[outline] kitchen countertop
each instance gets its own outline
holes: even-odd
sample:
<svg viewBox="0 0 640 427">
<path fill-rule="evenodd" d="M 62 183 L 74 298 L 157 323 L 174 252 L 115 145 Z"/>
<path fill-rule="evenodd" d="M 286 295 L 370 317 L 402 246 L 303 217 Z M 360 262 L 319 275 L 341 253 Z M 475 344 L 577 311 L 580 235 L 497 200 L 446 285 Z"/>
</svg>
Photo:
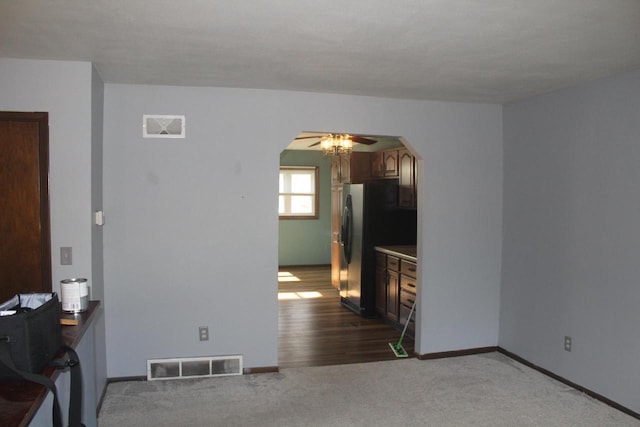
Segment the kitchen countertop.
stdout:
<svg viewBox="0 0 640 427">
<path fill-rule="evenodd" d="M 375 246 L 375 250 L 410 261 L 417 262 L 417 250 L 415 245 L 383 245 L 381 246 Z"/>
</svg>

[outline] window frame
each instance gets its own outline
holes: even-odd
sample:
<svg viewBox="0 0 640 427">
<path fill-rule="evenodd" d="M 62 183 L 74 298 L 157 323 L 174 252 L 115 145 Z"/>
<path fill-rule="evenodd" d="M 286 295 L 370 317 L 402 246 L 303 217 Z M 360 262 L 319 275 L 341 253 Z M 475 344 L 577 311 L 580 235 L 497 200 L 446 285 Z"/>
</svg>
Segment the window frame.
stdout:
<svg viewBox="0 0 640 427">
<path fill-rule="evenodd" d="M 279 214 L 279 219 L 290 220 L 298 220 L 319 219 L 319 166 L 280 166 L 279 171 L 279 178 L 283 171 L 304 170 L 313 171 L 314 180 L 313 193 L 307 193 L 279 192 L 278 197 L 285 196 L 299 195 L 312 196 L 313 198 L 313 214 L 292 215 L 290 212 Z M 279 182 L 279 189 L 280 187 L 280 180 Z"/>
</svg>

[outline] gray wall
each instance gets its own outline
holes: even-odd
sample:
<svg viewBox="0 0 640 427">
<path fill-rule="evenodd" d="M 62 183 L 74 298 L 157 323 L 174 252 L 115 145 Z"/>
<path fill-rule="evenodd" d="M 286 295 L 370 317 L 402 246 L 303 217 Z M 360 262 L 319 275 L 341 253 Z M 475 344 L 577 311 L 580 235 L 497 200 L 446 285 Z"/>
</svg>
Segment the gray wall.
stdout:
<svg viewBox="0 0 640 427">
<path fill-rule="evenodd" d="M 640 257 L 640 200 L 638 193 L 640 178 L 640 73 L 636 72 L 535 98 L 506 106 L 504 112 L 504 228 L 500 325 L 500 345 L 542 367 L 640 412 Z M 573 348 L 570 353 L 563 350 L 564 335 L 573 337 Z"/>
<path fill-rule="evenodd" d="M 211 88 L 188 88 L 106 84 L 105 88 L 104 149 L 104 199 L 107 216 L 104 239 L 108 372 L 109 377 L 143 375 L 148 358 L 228 354 L 244 354 L 246 367 L 277 366 L 277 290 L 278 234 L 277 196 L 280 153 L 301 130 L 329 129 L 339 132 L 403 136 L 422 160 L 420 181 L 418 239 L 420 293 L 418 351 L 424 353 L 498 344 L 498 330 L 502 179 L 502 107 L 491 105 L 409 101 L 309 93 Z M 142 114 L 186 114 L 186 140 L 142 139 L 141 131 Z M 199 343 L 197 327 L 208 324 L 211 340 Z"/>
<path fill-rule="evenodd" d="M 280 155 L 280 166 L 319 166 L 319 217 L 315 219 L 303 219 L 299 220 L 289 219 L 279 220 L 279 256 L 278 261 L 279 265 L 308 265 L 331 264 L 331 160 L 318 151 L 290 150 L 284 150 Z"/>
<path fill-rule="evenodd" d="M 50 172 L 49 186 L 50 196 L 52 264 L 53 289 L 59 291 L 59 281 L 66 278 L 81 277 L 92 279 L 92 216 L 91 212 L 92 166 L 91 156 L 92 146 L 92 66 L 88 62 L 35 61 L 0 58 L 0 109 L 7 111 L 41 111 L 49 113 Z M 73 250 L 73 266 L 60 266 L 59 250 L 60 246 L 71 246 Z M 93 290 L 99 294 L 101 290 Z"/>
<path fill-rule="evenodd" d="M 82 62 L 38 61 L 0 58 L 0 110 L 11 111 L 41 111 L 49 113 L 49 130 L 50 166 L 49 183 L 50 199 L 53 291 L 59 292 L 59 281 L 66 278 L 83 277 L 89 279 L 93 299 L 102 299 L 104 295 L 102 245 L 102 230 L 93 224 L 93 210 L 102 203 L 102 158 L 103 82 L 90 63 Z M 105 338 L 103 314 L 101 310 L 96 317 L 97 386 L 100 393 L 106 380 Z M 73 264 L 69 266 L 60 266 L 59 251 L 60 246 L 71 246 L 73 250 Z"/>
<path fill-rule="evenodd" d="M 95 357 L 96 377 L 94 381 L 96 385 L 96 394 L 95 401 L 100 402 L 107 380 L 106 343 L 106 325 L 104 313 L 104 267 L 103 244 L 103 227 L 94 224 L 91 227 L 92 267 L 91 281 L 92 285 L 92 292 L 91 299 L 103 301 L 95 316 L 95 332 L 93 353 Z M 96 70 L 92 66 L 91 127 L 91 213 L 103 209 L 103 131 L 104 103 L 104 83 Z"/>
</svg>

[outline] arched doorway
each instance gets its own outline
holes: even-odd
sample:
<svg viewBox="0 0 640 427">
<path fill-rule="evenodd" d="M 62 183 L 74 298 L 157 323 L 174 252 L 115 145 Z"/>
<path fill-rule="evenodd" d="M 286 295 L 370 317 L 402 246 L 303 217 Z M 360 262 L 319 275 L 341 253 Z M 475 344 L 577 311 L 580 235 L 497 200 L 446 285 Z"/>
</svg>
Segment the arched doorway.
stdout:
<svg viewBox="0 0 640 427">
<path fill-rule="evenodd" d="M 415 290 L 415 250 L 417 231 L 415 196 L 416 165 L 411 151 L 399 137 L 360 135 L 356 137 L 376 141 L 371 144 L 355 144 L 351 155 L 326 157 L 321 150 L 321 132 L 303 132 L 281 154 L 281 167 L 295 167 L 314 166 L 319 168 L 319 218 L 311 220 L 280 220 L 279 260 L 279 366 L 284 367 L 351 363 L 395 359 L 387 343 L 397 341 L 408 312 L 403 304 L 410 304 L 407 299 L 401 299 L 400 278 L 402 273 L 398 270 L 395 291 L 382 290 L 372 247 L 363 278 L 367 288 L 367 313 L 350 305 L 350 299 L 358 292 L 345 291 L 345 272 L 341 262 L 343 246 L 340 241 L 345 194 L 344 189 L 352 185 L 386 184 L 395 187 L 394 198 L 396 205 L 403 200 L 405 204 L 394 217 L 388 216 L 375 224 L 379 228 L 393 229 L 384 221 L 402 222 L 404 229 L 412 230 L 412 237 L 401 242 L 407 248 L 413 247 L 413 285 Z M 398 241 L 383 233 L 382 240 L 370 240 L 369 244 L 397 245 Z M 413 354 L 413 340 L 407 337 L 404 343 L 409 353 Z M 319 258 L 309 250 L 309 246 L 321 249 L 322 254 Z M 325 227 L 321 232 L 312 231 L 315 226 Z M 381 253 L 385 260 L 394 256 Z M 385 263 L 385 286 L 389 286 L 387 280 Z"/>
</svg>

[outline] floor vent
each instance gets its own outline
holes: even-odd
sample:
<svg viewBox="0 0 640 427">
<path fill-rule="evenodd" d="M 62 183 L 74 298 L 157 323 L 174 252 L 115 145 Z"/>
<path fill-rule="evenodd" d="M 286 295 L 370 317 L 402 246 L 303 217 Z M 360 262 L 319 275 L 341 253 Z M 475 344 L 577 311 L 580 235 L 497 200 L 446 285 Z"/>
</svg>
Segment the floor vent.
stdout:
<svg viewBox="0 0 640 427">
<path fill-rule="evenodd" d="M 232 356 L 218 356 L 186 358 L 158 359 L 147 360 L 147 380 L 162 380 L 192 378 L 214 377 L 221 376 L 242 375 L 243 371 L 242 355 L 236 355 Z"/>
</svg>

